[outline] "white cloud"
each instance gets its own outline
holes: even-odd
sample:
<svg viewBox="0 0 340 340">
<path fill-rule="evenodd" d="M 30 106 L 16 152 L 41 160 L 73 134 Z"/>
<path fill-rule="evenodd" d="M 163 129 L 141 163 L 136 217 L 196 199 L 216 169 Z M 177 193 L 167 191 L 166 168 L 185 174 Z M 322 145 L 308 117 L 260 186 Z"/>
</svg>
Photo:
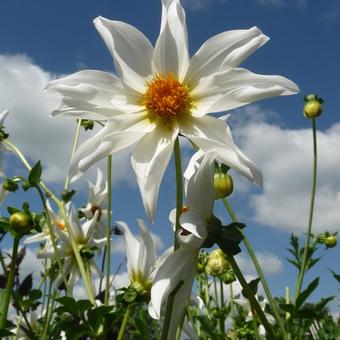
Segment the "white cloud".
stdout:
<svg viewBox="0 0 340 340">
<path fill-rule="evenodd" d="M 289 0 L 256 0 L 257 3 L 264 6 L 269 6 L 273 7 L 280 8 L 287 5 L 295 5 L 299 7 L 304 7 L 307 5 L 308 1 L 309 0 L 293 0 L 295 1 Z"/>
<path fill-rule="evenodd" d="M 198 10 L 206 8 L 211 6 L 214 4 L 223 4 L 227 2 L 227 0 L 183 0 L 183 5 L 188 7 L 193 10 Z"/>
<path fill-rule="evenodd" d="M 268 275 L 272 275 L 280 273 L 283 269 L 283 264 L 280 258 L 274 254 L 269 252 L 256 252 L 256 256 L 264 273 Z M 236 256 L 236 260 L 241 269 L 242 272 L 251 275 L 257 275 L 256 271 L 251 258 L 246 256 L 246 255 L 242 253 Z"/>
<path fill-rule="evenodd" d="M 36 65 L 25 55 L 0 55 L 0 110 L 9 109 L 10 113 L 6 120 L 6 130 L 10 135 L 10 139 L 34 162 L 40 159 L 44 168 L 43 178 L 48 181 L 64 181 L 67 172 L 76 125 L 75 121 L 67 118 L 53 118 L 49 115 L 57 105 L 59 98 L 45 93 L 44 89 L 47 83 L 56 76 Z M 113 157 L 113 182 L 133 179 L 128 152 L 123 152 Z M 93 132 L 84 132 L 81 139 L 88 138 Z M 91 170 L 91 177 L 95 177 L 95 170 Z"/>
<path fill-rule="evenodd" d="M 257 165 L 263 171 L 264 181 L 263 193 L 250 195 L 250 204 L 254 211 L 254 217 L 257 222 L 270 226 L 296 232 L 302 232 L 306 230 L 309 207 L 312 172 L 312 135 L 311 128 L 301 129 L 288 129 L 266 121 L 257 106 L 251 106 L 241 112 L 241 110 L 233 116 L 243 115 L 243 119 L 236 121 L 236 126 L 233 132 L 241 148 Z M 325 131 L 318 131 L 318 162 L 319 168 L 313 227 L 313 231 L 318 232 L 326 230 L 334 230 L 339 228 L 340 214 L 340 181 L 339 162 L 336 156 L 340 147 L 340 124 L 335 124 Z"/>
</svg>

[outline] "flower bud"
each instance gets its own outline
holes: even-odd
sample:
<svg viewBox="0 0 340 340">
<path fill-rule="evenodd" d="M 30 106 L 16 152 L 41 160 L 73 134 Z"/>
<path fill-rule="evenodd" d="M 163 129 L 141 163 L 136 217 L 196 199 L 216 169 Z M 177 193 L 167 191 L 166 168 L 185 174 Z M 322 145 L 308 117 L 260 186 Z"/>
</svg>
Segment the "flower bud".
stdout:
<svg viewBox="0 0 340 340">
<path fill-rule="evenodd" d="M 227 272 L 222 275 L 221 278 L 224 284 L 229 284 L 235 281 L 236 281 L 236 277 L 234 271 L 230 268 Z"/>
<path fill-rule="evenodd" d="M 213 276 L 219 276 L 225 274 L 228 270 L 230 266 L 228 261 L 227 260 L 225 255 L 222 250 L 218 248 L 210 253 L 208 259 L 207 266 L 206 264 L 206 269 L 207 273 Z"/>
<path fill-rule="evenodd" d="M 31 216 L 28 214 L 24 212 L 17 212 L 13 214 L 12 214 L 9 219 L 9 224 L 12 229 L 19 234 L 23 235 L 29 233 L 33 226 L 33 222 Z"/>
<path fill-rule="evenodd" d="M 308 118 L 315 118 L 319 116 L 322 112 L 323 108 L 322 106 L 323 102 L 323 99 L 318 97 L 316 94 L 311 94 L 304 98 L 305 102 L 304 111 L 304 116 Z"/>
<path fill-rule="evenodd" d="M 218 172 L 214 175 L 214 200 L 221 199 L 230 195 L 233 191 L 233 181 L 231 176 L 226 173 Z"/>
<path fill-rule="evenodd" d="M 324 243 L 327 248 L 332 248 L 336 246 L 337 242 L 336 235 L 331 235 L 329 236 L 324 239 Z"/>
<path fill-rule="evenodd" d="M 89 260 L 90 259 L 93 257 L 94 257 L 94 251 L 97 249 L 94 247 L 88 247 L 84 245 L 79 245 L 79 252 L 82 258 L 85 259 Z"/>
<path fill-rule="evenodd" d="M 6 178 L 3 183 L 3 189 L 10 192 L 15 192 L 18 188 L 18 184 L 14 181 L 11 179 Z"/>
<path fill-rule="evenodd" d="M 204 252 L 200 252 L 198 257 L 197 266 L 197 272 L 198 274 L 202 274 L 205 270 L 208 261 L 208 257 L 206 253 Z"/>
</svg>

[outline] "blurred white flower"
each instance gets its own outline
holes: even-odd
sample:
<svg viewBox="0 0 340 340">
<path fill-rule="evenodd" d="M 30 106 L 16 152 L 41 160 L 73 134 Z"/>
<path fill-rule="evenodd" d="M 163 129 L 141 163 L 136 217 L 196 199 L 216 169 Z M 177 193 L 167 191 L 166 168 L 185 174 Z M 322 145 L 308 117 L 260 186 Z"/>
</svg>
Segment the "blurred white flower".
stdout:
<svg viewBox="0 0 340 340">
<path fill-rule="evenodd" d="M 98 216 L 96 229 L 95 234 L 95 238 L 100 238 L 105 237 L 106 233 L 106 225 L 104 221 L 107 215 L 107 201 L 108 183 L 105 181 L 103 181 L 103 175 L 99 168 L 97 170 L 97 177 L 96 184 L 94 184 L 89 181 L 88 180 L 89 190 L 88 202 L 85 208 L 79 209 L 84 215 L 87 219 L 92 219 L 96 211 L 98 211 Z"/>
<path fill-rule="evenodd" d="M 3 133 L 5 132 L 3 130 L 4 126 L 4 121 L 7 116 L 9 112 L 10 111 L 6 110 L 0 113 L 0 132 Z M 0 138 L 0 177 L 4 176 L 4 171 L 2 161 L 2 154 L 5 148 Z"/>
<path fill-rule="evenodd" d="M 79 147 L 71 163 L 69 174 L 73 181 L 77 179 L 91 166 L 99 160 L 137 143 L 133 150 L 131 159 L 147 215 L 153 221 L 160 184 L 172 153 L 175 141 L 179 134 L 188 138 L 206 152 L 217 148 L 225 153 L 224 158 L 236 168 L 245 173 L 253 180 L 247 164 L 235 154 L 234 147 L 228 143 L 228 133 L 224 122 L 207 114 L 229 110 L 269 97 L 298 93 L 297 85 L 282 76 L 255 74 L 243 68 L 237 67 L 251 54 L 269 40 L 256 26 L 246 30 L 237 30 L 224 32 L 207 40 L 190 59 L 189 54 L 185 12 L 179 0 L 162 0 L 162 16 L 159 36 L 154 47 L 144 35 L 134 27 L 125 23 L 98 17 L 93 21 L 109 50 L 113 58 L 118 77 L 105 72 L 86 70 L 49 83 L 47 89 L 60 93 L 63 97 L 61 104 L 52 114 L 56 116 L 66 116 L 105 121 L 105 127 L 94 136 Z"/>
<path fill-rule="evenodd" d="M 96 271 L 100 276 L 100 271 L 98 268 L 96 263 L 93 258 L 96 250 L 105 244 L 106 238 L 98 239 L 94 238 L 95 229 L 98 216 L 98 210 L 92 219 L 86 222 L 81 225 L 78 218 L 76 210 L 71 209 L 69 221 L 68 221 L 76 244 L 82 257 L 90 271 Z M 59 242 L 57 246 L 60 257 L 64 259 L 63 267 L 66 277 L 69 276 L 68 281 L 69 286 L 72 290 L 80 275 L 80 273 L 71 242 L 70 237 L 66 229 L 60 228 L 55 228 L 55 233 L 59 240 Z M 54 258 L 55 256 L 54 250 L 52 244 L 48 243 L 48 246 L 43 249 L 37 256 L 41 258 Z M 54 284 L 57 288 L 62 282 L 62 277 L 60 273 L 58 277 L 54 282 Z"/>
</svg>

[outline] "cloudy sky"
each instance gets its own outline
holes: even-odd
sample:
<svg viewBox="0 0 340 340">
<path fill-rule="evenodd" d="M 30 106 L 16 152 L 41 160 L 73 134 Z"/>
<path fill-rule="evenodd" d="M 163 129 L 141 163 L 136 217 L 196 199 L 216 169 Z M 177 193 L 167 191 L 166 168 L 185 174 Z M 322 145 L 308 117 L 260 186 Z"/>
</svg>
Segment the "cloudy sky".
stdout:
<svg viewBox="0 0 340 340">
<path fill-rule="evenodd" d="M 312 146 L 310 122 L 302 116 L 303 95 L 314 92 L 325 98 L 325 111 L 318 121 L 319 175 L 313 231 L 338 230 L 340 223 L 340 122 L 339 118 L 340 96 L 340 49 L 339 45 L 340 21 L 340 3 L 336 0 L 183 0 L 187 16 L 190 49 L 193 54 L 208 37 L 227 30 L 257 26 L 271 39 L 242 65 L 255 73 L 283 75 L 296 82 L 302 91 L 298 95 L 267 100 L 233 111 L 230 122 L 237 145 L 263 170 L 264 188 L 256 188 L 235 174 L 235 191 L 230 200 L 242 221 L 248 225 L 246 231 L 263 265 L 275 294 L 283 294 L 286 286 L 294 287 L 294 271 L 285 261 L 290 232 L 303 235 L 307 222 L 311 178 Z M 93 1 L 87 0 L 59 1 L 47 2 L 42 0 L 26 1 L 1 1 L 0 8 L 0 111 L 8 108 L 11 112 L 6 122 L 6 128 L 12 139 L 24 152 L 32 162 L 41 159 L 44 167 L 44 177 L 56 191 L 60 190 L 67 170 L 74 131 L 76 126 L 73 120 L 51 118 L 49 114 L 57 104 L 59 99 L 45 93 L 43 89 L 49 80 L 83 69 L 94 69 L 114 72 L 110 55 L 91 22 L 98 15 L 127 22 L 137 27 L 154 42 L 158 36 L 160 17 L 160 1 L 106 0 Z M 128 152 L 123 152 L 113 157 L 113 217 L 125 221 L 135 230 L 137 217 L 146 219 L 131 167 Z M 170 245 L 172 239 L 168 216 L 175 203 L 174 171 L 171 163 L 161 186 L 156 222 L 151 228 L 157 239 L 161 250 Z M 339 272 L 339 250 L 333 249 L 325 254 L 321 262 L 308 278 L 321 274 L 322 289 L 314 297 L 336 294 L 336 284 L 329 274 L 328 267 Z M 8 204 L 19 206 L 26 199 L 32 199 L 35 209 L 42 209 L 31 194 L 21 194 L 16 197 L 9 197 Z M 5 156 L 7 174 L 24 173 L 13 156 Z M 86 199 L 86 182 L 83 178 L 76 186 L 78 190 L 76 201 L 80 206 Z M 248 274 L 255 274 L 245 252 L 239 258 L 239 263 Z M 115 266 L 122 260 L 124 248 L 118 239 L 114 252 Z M 218 203 L 216 211 L 222 220 L 228 222 L 228 217 Z M 186 147 L 184 159 L 189 159 L 190 151 Z M 92 132 L 83 132 L 81 138 L 86 139 Z M 96 172 L 92 169 L 90 177 Z"/>
</svg>

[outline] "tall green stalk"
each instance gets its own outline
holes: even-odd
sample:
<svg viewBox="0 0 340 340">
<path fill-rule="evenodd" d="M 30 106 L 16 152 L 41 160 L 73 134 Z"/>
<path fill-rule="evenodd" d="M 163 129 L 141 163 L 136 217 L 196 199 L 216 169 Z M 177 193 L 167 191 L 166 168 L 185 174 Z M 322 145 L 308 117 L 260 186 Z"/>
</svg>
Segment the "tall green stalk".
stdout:
<svg viewBox="0 0 340 340">
<path fill-rule="evenodd" d="M 11 261 L 10 270 L 7 277 L 6 289 L 5 294 L 4 301 L 3 306 L 2 304 L 3 310 L 1 311 L 0 322 L 0 329 L 4 329 L 6 325 L 6 323 L 8 312 L 9 306 L 11 299 L 14 280 L 16 267 L 17 257 L 18 253 L 18 249 L 20 241 L 20 237 L 14 237 L 14 238 Z"/>
<path fill-rule="evenodd" d="M 108 305 L 109 298 L 110 278 L 110 266 L 111 240 L 111 199 L 112 171 L 112 157 L 113 156 L 109 155 L 107 161 L 107 180 L 108 184 L 107 203 L 107 217 L 106 240 L 106 275 L 105 288 L 104 305 Z"/>
<path fill-rule="evenodd" d="M 233 270 L 245 293 L 246 294 L 251 306 L 255 311 L 257 315 L 261 321 L 267 333 L 268 339 L 276 339 L 271 326 L 268 321 L 262 309 L 245 279 L 235 260 L 233 256 L 226 254 L 228 260 Z"/>
<path fill-rule="evenodd" d="M 271 293 L 263 272 L 254 251 L 250 244 L 249 240 L 244 233 L 242 229 L 239 229 L 243 236 L 243 241 L 250 256 L 252 260 L 261 282 L 265 293 L 272 308 L 273 314 L 276 321 L 280 328 L 284 338 L 286 338 L 286 333 L 284 324 L 282 320 L 276 303 Z M 239 222 L 228 200 L 224 197 L 223 202 L 225 207 L 231 218 L 234 222 Z"/>
<path fill-rule="evenodd" d="M 130 305 L 128 305 L 126 310 L 124 316 L 119 332 L 117 340 L 123 340 L 126 328 L 130 314 L 130 309 L 131 309 Z"/>
<path fill-rule="evenodd" d="M 176 223 L 175 228 L 176 232 L 175 233 L 174 248 L 175 250 L 179 248 L 179 245 L 176 236 L 177 232 L 180 228 L 180 217 L 182 213 L 183 203 L 183 193 L 182 172 L 181 157 L 180 150 L 179 137 L 177 137 L 175 141 L 174 148 L 175 165 L 176 169 Z"/>
<path fill-rule="evenodd" d="M 312 187 L 310 199 L 309 219 L 308 220 L 307 235 L 306 242 L 305 242 L 301 268 L 299 274 L 298 279 L 296 285 L 294 301 L 295 302 L 301 291 L 302 286 L 304 277 L 306 271 L 308 259 L 308 252 L 311 236 L 312 226 L 314 207 L 316 188 L 317 176 L 317 145 L 316 126 L 316 122 L 315 118 L 312 118 L 313 143 L 313 168 Z"/>
</svg>

